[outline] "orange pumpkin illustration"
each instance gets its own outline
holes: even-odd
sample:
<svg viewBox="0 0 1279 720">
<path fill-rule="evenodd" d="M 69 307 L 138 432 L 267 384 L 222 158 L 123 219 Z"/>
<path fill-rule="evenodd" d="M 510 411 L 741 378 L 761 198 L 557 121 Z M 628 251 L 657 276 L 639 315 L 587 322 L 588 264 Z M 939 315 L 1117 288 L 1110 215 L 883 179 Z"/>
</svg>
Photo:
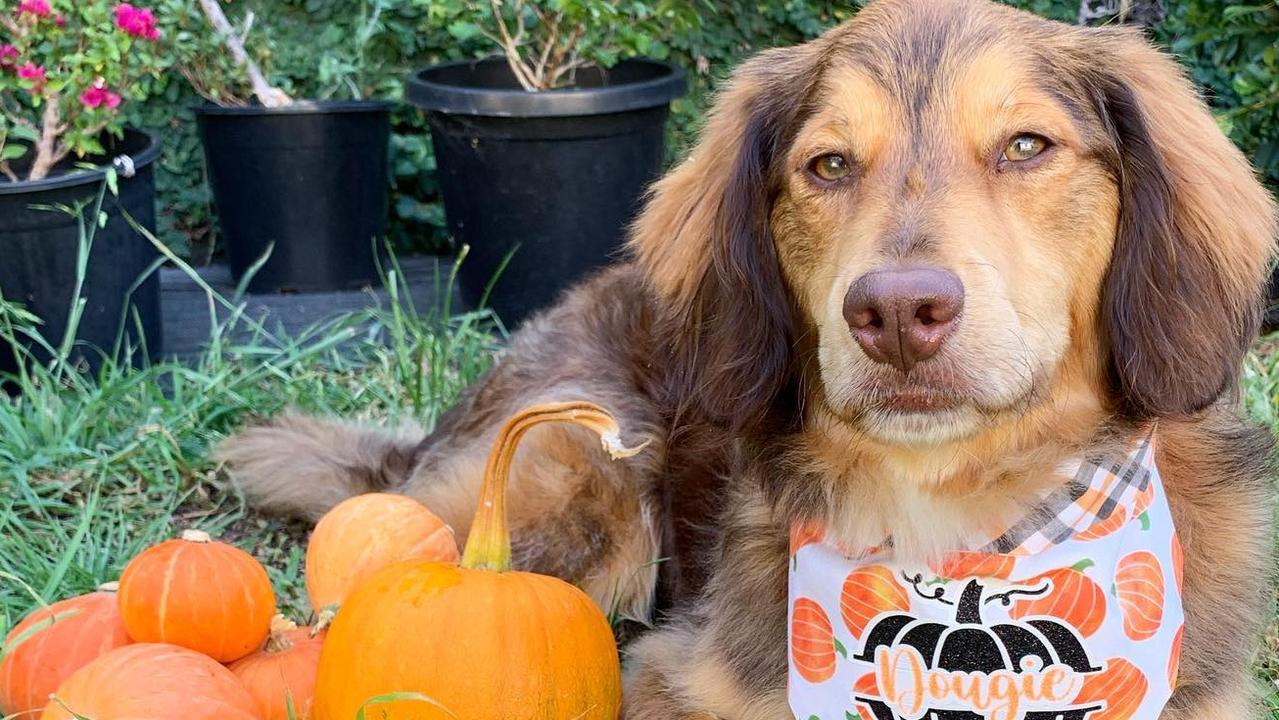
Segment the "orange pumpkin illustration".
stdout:
<svg viewBox="0 0 1279 720">
<path fill-rule="evenodd" d="M 1184 628 L 1184 624 L 1178 630 L 1174 637 L 1170 654 L 1168 666 L 1168 675 L 1169 687 L 1175 689 L 1177 685 L 1182 648 Z"/>
<path fill-rule="evenodd" d="M 836 671 L 836 643 L 830 618 L 818 603 L 806 597 L 796 599 L 792 609 L 791 630 L 791 652 L 794 665 L 801 677 L 811 683 L 820 683 L 830 679 Z"/>
<path fill-rule="evenodd" d="M 1107 603 L 1105 595 L 1101 587 L 1081 571 L 1092 565 L 1092 561 L 1084 561 L 1071 568 L 1058 568 L 1018 584 L 1033 588 L 1046 580 L 1051 581 L 1052 589 L 1043 596 L 1017 600 L 1009 613 L 1014 619 L 1044 615 L 1057 618 L 1073 625 L 1084 638 L 1092 636 L 1105 621 Z"/>
<path fill-rule="evenodd" d="M 871 672 L 864 675 L 855 682 L 853 692 L 853 697 L 880 697 L 881 694 L 879 690 L 875 673 Z M 876 720 L 876 716 L 867 704 L 858 702 L 855 707 L 858 714 L 853 720 Z"/>
<path fill-rule="evenodd" d="M 790 554 L 794 555 L 805 546 L 822 542 L 825 535 L 824 526 L 820 521 L 810 519 L 793 522 L 790 528 L 789 540 Z"/>
<path fill-rule="evenodd" d="M 844 583 L 841 595 L 841 616 L 854 637 L 860 638 L 865 629 L 874 618 L 887 611 L 908 611 L 910 607 L 910 598 L 905 589 L 895 580 L 893 571 L 883 565 L 870 565 L 855 570 L 849 574 Z"/>
<path fill-rule="evenodd" d="M 1132 517 L 1138 518 L 1148 510 L 1154 499 L 1155 493 L 1155 484 L 1152 480 L 1147 482 L 1146 487 L 1138 492 L 1134 499 L 1132 513 Z"/>
<path fill-rule="evenodd" d="M 1128 518 L 1127 512 L 1123 506 L 1116 506 L 1109 516 L 1105 519 L 1097 522 L 1085 530 L 1075 535 L 1075 539 L 1084 542 L 1097 540 L 1107 537 L 1123 527 Z"/>
<path fill-rule="evenodd" d="M 930 564 L 931 569 L 940 576 L 947 579 L 966 578 L 970 577 L 1008 579 L 1015 568 L 1016 558 L 1009 555 L 962 551 L 947 554 L 940 563 Z"/>
<path fill-rule="evenodd" d="M 1171 558 L 1173 566 L 1174 578 L 1179 595 L 1183 593 L 1184 563 L 1184 552 L 1178 537 L 1174 534 L 1172 538 L 1171 553 Z"/>
<path fill-rule="evenodd" d="M 1104 709 L 1095 714 L 1089 716 L 1089 720 L 1132 720 L 1145 698 L 1148 691 L 1148 680 L 1137 667 L 1124 658 L 1111 658 L 1102 672 L 1087 676 L 1075 701 L 1076 705 L 1100 702 L 1105 704 Z"/>
<path fill-rule="evenodd" d="M 1124 632 L 1129 638 L 1136 641 L 1147 640 L 1157 633 L 1163 621 L 1165 586 L 1163 569 L 1155 555 L 1147 551 L 1136 551 L 1121 558 L 1117 565 L 1115 581 L 1115 590 L 1123 617 Z"/>
</svg>

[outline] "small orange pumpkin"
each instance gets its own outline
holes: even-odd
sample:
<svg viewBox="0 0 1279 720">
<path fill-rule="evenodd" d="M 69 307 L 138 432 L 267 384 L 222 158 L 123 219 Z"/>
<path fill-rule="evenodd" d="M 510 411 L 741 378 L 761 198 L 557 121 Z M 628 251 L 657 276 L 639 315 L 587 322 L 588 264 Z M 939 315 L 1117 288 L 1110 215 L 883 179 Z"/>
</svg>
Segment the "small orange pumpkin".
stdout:
<svg viewBox="0 0 1279 720">
<path fill-rule="evenodd" d="M 791 616 L 791 636 L 790 649 L 794 666 L 801 677 L 811 683 L 820 683 L 830 679 L 836 672 L 836 643 L 830 618 L 820 605 L 810 598 L 800 597 L 793 604 Z"/>
<path fill-rule="evenodd" d="M 313 700 L 318 662 L 324 639 L 324 630 L 313 635 L 310 628 L 300 628 L 294 623 L 278 615 L 272 621 L 271 634 L 264 647 L 230 665 L 230 670 L 246 687 L 257 703 L 264 720 L 308 720 Z"/>
<path fill-rule="evenodd" d="M 364 580 L 388 565 L 409 560 L 456 562 L 459 556 L 452 529 L 426 507 L 406 496 L 381 493 L 370 493 L 347 499 L 330 510 L 317 524 L 309 540 L 306 556 L 306 583 L 312 606 L 317 612 L 334 609 Z"/>
<path fill-rule="evenodd" d="M 792 523 L 789 532 L 789 538 L 790 554 L 793 555 L 803 548 L 813 544 L 821 543 L 825 537 L 825 525 L 820 521 L 808 519 Z"/>
<path fill-rule="evenodd" d="M 873 672 L 862 675 L 854 684 L 853 693 L 856 703 L 857 717 L 850 720 L 876 720 L 876 716 L 873 710 L 863 702 L 856 701 L 856 698 L 881 698 L 881 693 L 878 686 L 877 675 Z"/>
<path fill-rule="evenodd" d="M 1133 518 L 1138 518 L 1146 512 L 1152 504 L 1155 497 L 1155 483 L 1152 481 L 1148 481 L 1146 487 L 1138 492 L 1134 497 L 1132 515 Z"/>
<path fill-rule="evenodd" d="M 1117 505 L 1106 519 L 1098 521 L 1083 531 L 1075 535 L 1076 540 L 1085 542 L 1097 540 L 1107 537 L 1122 528 L 1127 521 L 1127 510 L 1121 505 Z"/>
<path fill-rule="evenodd" d="M 841 616 L 854 637 L 859 638 L 873 619 L 884 612 L 893 611 L 908 611 L 910 607 L 910 598 L 905 589 L 897 582 L 891 569 L 882 565 L 870 565 L 855 570 L 849 574 L 843 585 L 841 593 Z"/>
<path fill-rule="evenodd" d="M 110 583 L 94 592 L 60 601 L 30 613 L 11 630 L 0 649 L 0 717 L 32 715 L 45 707 L 50 694 L 74 672 L 106 652 L 131 643 L 117 609 L 115 583 Z"/>
<path fill-rule="evenodd" d="M 230 671 L 207 656 L 174 645 L 139 643 L 119 648 L 101 656 L 76 672 L 61 685 L 41 716 L 41 720 L 71 720 L 79 716 L 99 720 L 122 718 L 133 720 L 262 720 L 254 700 L 240 682 Z"/>
<path fill-rule="evenodd" d="M 511 570 L 511 546 L 506 521 L 506 485 L 518 441 L 531 427 L 548 422 L 571 422 L 595 430 L 614 459 L 639 452 L 622 447 L 616 422 L 601 408 L 585 401 L 532 406 L 511 417 L 500 431 L 485 469 L 479 504 L 460 565 L 417 561 L 395 564 L 375 574 L 348 597 L 334 621 L 321 654 L 313 716 L 317 720 L 349 720 L 375 699 L 377 717 L 387 720 L 454 717 L 469 720 L 539 720 L 543 718 L 579 718 L 583 720 L 616 720 L 621 709 L 620 667 L 614 637 L 603 612 L 580 590 L 556 578 Z"/>
<path fill-rule="evenodd" d="M 138 642 L 175 644 L 203 653 L 220 662 L 232 662 L 260 647 L 266 639 L 275 610 L 275 599 L 266 571 L 256 559 L 238 548 L 213 540 L 203 531 L 187 530 L 180 538 L 155 545 L 142 552 L 127 565 L 121 577 L 118 595 L 120 613 L 131 638 Z"/>
<path fill-rule="evenodd" d="M 1124 633 L 1132 640 L 1139 641 L 1151 638 L 1159 631 L 1163 620 L 1165 586 L 1163 569 L 1157 557 L 1148 551 L 1136 551 L 1122 557 L 1116 565 L 1115 591 L 1123 617 Z"/>
<path fill-rule="evenodd" d="M 1060 568 L 1049 571 L 1019 584 L 1033 587 L 1046 579 L 1051 581 L 1052 589 L 1048 594 L 1038 597 L 1016 601 L 1009 614 L 1015 619 L 1031 616 L 1044 615 L 1055 617 L 1071 624 L 1086 638 L 1092 636 L 1102 625 L 1106 616 L 1107 602 L 1104 592 L 1098 584 L 1081 571 L 1094 564 L 1090 561 L 1084 561 L 1071 568 Z"/>
<path fill-rule="evenodd" d="M 1104 708 L 1098 712 L 1089 716 L 1089 720 L 1131 720 L 1143 702 L 1149 689 L 1149 682 L 1140 669 L 1124 658 L 1111 658 L 1106 663 L 1105 668 L 1102 672 L 1086 676 L 1075 701 L 1076 706 L 1094 703 L 1104 703 Z"/>
<path fill-rule="evenodd" d="M 930 568 L 940 576 L 947 579 L 960 579 L 973 577 L 1007 579 L 1011 576 L 1016 564 L 1016 558 L 1010 555 L 967 551 L 958 551 L 946 555 L 941 562 L 930 565 Z"/>
<path fill-rule="evenodd" d="M 1184 631 L 1184 623 L 1178 630 L 1173 639 L 1169 657 L 1167 671 L 1169 688 L 1177 689 L 1182 651 Z"/>
<path fill-rule="evenodd" d="M 1184 575 L 1184 549 L 1177 535 L 1174 533 L 1172 537 L 1170 550 L 1174 576 L 1174 580 L 1179 594 L 1183 593 Z"/>
</svg>

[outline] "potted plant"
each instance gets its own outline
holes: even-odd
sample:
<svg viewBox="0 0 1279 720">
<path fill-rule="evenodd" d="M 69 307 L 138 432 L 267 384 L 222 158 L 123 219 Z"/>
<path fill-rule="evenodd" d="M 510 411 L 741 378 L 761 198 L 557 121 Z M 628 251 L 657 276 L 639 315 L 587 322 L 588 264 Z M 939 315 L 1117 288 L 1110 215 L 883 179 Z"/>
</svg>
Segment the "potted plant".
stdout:
<svg viewBox="0 0 1279 720">
<path fill-rule="evenodd" d="M 65 335 L 75 301 L 84 298 L 78 321 L 76 358 L 96 368 L 103 352 L 110 352 L 120 339 L 154 357 L 161 349 L 160 293 L 155 272 L 157 250 L 130 225 L 129 218 L 150 230 L 155 227 L 154 186 L 151 165 L 161 150 L 151 135 L 124 127 L 121 109 L 125 102 L 144 99 L 151 79 L 165 66 L 155 42 L 161 37 L 154 13 L 125 2 L 81 2 L 77 0 L 22 0 L 0 12 L 0 219 L 0 296 L 23 305 L 43 322 L 42 334 L 56 342 Z M 92 207 L 110 171 L 116 191 L 107 195 L 97 216 Z M 19 359 L 7 350 L 0 354 L 0 372 L 15 370 Z M 93 238 L 88 258 L 80 258 L 81 240 L 88 234 Z M 49 356 L 38 346 L 31 348 L 37 358 Z"/>
<path fill-rule="evenodd" d="M 386 231 L 388 203 L 388 149 L 392 103 L 362 99 L 358 83 L 344 83 L 353 98 L 296 100 L 268 81 L 267 74 L 244 45 L 255 17 L 247 11 L 238 29 L 227 19 L 218 0 L 198 0 L 206 27 L 202 33 L 187 33 L 190 44 L 179 50 L 179 66 L 196 91 L 210 102 L 195 109 L 221 236 L 236 281 L 253 272 L 248 287 L 251 292 L 317 291 L 361 287 L 377 280 L 376 248 Z M 362 52 L 377 24 L 376 11 L 353 41 L 355 53 Z"/>
<path fill-rule="evenodd" d="M 500 57 L 433 65 L 411 75 L 406 83 L 409 101 L 426 111 L 440 176 L 441 191 L 450 233 L 470 250 L 458 273 L 463 299 L 476 305 L 485 299 L 503 320 L 514 325 L 534 310 L 551 302 L 564 287 L 615 257 L 645 188 L 661 171 L 669 103 L 685 91 L 684 71 L 662 61 L 634 57 L 617 62 L 619 55 L 638 55 L 660 35 L 659 23 L 680 22 L 672 10 L 613 0 L 545 2 L 538 0 L 491 0 L 487 3 L 456 0 L 454 34 L 485 34 L 503 51 Z"/>
</svg>

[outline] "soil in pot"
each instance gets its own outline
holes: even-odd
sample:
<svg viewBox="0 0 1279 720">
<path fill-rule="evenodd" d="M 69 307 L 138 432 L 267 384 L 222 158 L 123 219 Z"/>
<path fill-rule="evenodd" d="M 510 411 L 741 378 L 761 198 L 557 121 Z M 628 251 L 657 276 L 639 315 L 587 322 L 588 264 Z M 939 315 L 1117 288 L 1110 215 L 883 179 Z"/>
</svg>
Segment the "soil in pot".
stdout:
<svg viewBox="0 0 1279 720">
<path fill-rule="evenodd" d="M 162 353 L 162 325 L 158 271 L 142 277 L 160 255 L 153 245 L 129 224 L 124 213 L 153 233 L 156 225 L 152 163 L 160 154 L 159 142 L 147 134 L 129 130 L 122 139 L 107 139 L 107 154 L 78 161 L 104 165 L 121 156 L 130 158 L 119 175 L 119 197 L 107 193 L 102 205 L 108 221 L 95 231 L 81 295 L 86 302 L 78 325 L 74 358 L 95 373 L 120 340 L 121 348 L 134 347 L 133 362 Z M 75 215 L 40 207 L 84 205 L 85 222 L 92 225 L 91 211 L 106 174 L 102 171 L 78 171 L 70 160 L 54 175 L 38 182 L 0 182 L 0 292 L 7 301 L 19 303 L 44 321 L 38 331 L 55 348 L 66 334 L 70 308 L 74 297 L 81 225 Z M 9 344 L 0 342 L 0 372 L 15 372 L 19 361 Z M 25 342 L 38 361 L 49 362 L 50 354 L 38 346 Z"/>
<path fill-rule="evenodd" d="M 449 229 L 456 243 L 470 247 L 458 273 L 462 299 L 475 308 L 484 300 L 510 328 L 536 310 L 551 304 L 564 289 L 619 257 L 628 225 L 637 212 L 644 190 L 661 173 L 669 102 L 685 92 L 684 72 L 673 66 L 649 60 L 628 60 L 607 71 L 580 70 L 574 88 L 531 94 L 520 89 L 503 58 L 432 66 L 408 78 L 408 99 L 427 112 Z"/>
<path fill-rule="evenodd" d="M 377 281 L 376 252 L 386 232 L 388 193 L 388 150 L 391 103 L 379 102 L 299 102 L 282 108 L 205 106 L 196 110 L 210 178 L 222 241 L 237 283 L 270 250 L 269 259 L 253 276 L 247 289 L 252 292 L 326 291 L 360 287 Z"/>
</svg>

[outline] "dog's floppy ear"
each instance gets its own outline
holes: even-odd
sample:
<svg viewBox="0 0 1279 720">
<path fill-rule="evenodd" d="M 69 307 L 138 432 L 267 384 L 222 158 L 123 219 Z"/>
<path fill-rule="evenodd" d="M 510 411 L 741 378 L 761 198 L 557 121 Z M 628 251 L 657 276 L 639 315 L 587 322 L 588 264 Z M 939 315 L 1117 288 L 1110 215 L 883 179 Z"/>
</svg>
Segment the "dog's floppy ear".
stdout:
<svg viewBox="0 0 1279 720">
<path fill-rule="evenodd" d="M 1225 137 L 1179 66 L 1133 31 L 1110 29 L 1089 33 L 1089 84 L 1113 138 L 1120 205 L 1118 232 L 1102 299 L 1101 322 L 1109 345 L 1112 381 L 1123 413 L 1136 419 L 1192 413 L 1209 405 L 1236 383 L 1243 356 L 1257 333 L 1266 275 L 1275 244 L 1275 205 L 1241 152 Z"/>
<path fill-rule="evenodd" d="M 776 162 L 789 142 L 816 73 L 818 42 L 762 53 L 740 66 L 716 102 L 689 158 L 652 187 L 647 203 L 632 231 L 630 249 L 646 276 L 660 308 L 659 336 L 671 373 L 667 385 L 675 406 L 710 421 L 736 429 L 759 422 L 791 380 L 793 327 L 792 309 L 772 240 L 769 217 L 777 187 Z"/>
</svg>

